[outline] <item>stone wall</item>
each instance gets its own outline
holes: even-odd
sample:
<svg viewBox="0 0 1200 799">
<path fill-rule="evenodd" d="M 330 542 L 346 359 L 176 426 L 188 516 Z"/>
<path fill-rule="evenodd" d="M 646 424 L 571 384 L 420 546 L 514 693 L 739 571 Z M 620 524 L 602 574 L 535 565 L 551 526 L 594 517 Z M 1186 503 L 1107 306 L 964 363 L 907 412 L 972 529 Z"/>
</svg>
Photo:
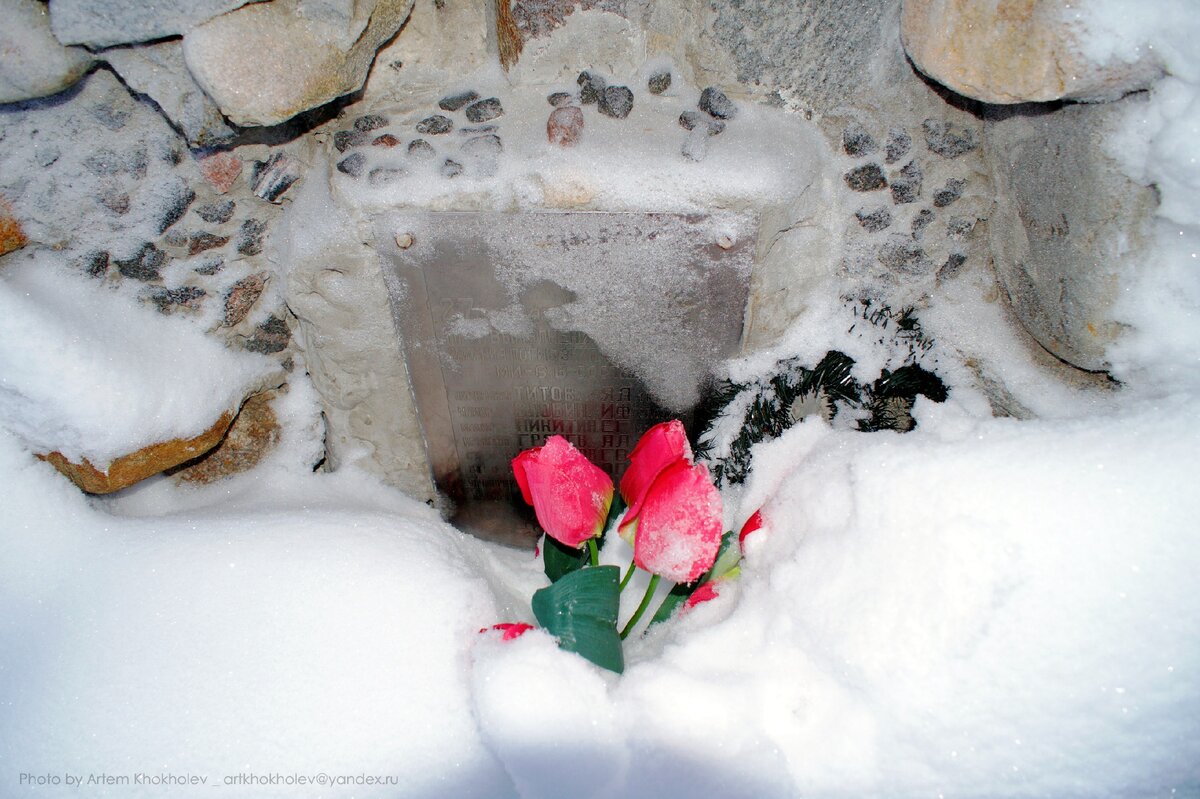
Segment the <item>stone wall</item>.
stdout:
<svg viewBox="0 0 1200 799">
<path fill-rule="evenodd" d="M 21 247 L 54 248 L 102 284 L 120 284 L 163 313 L 187 316 L 230 345 L 277 356 L 282 368 L 308 371 L 325 405 L 328 467 L 357 462 L 416 496 L 433 497 L 419 429 L 376 255 L 372 219 L 394 207 L 472 210 L 742 210 L 758 215 L 760 229 L 744 343 L 749 352 L 775 343 L 823 285 L 837 284 L 847 294 L 918 309 L 950 282 L 969 276 L 995 285 L 1017 321 L 1045 351 L 1082 370 L 1104 370 L 1104 348 L 1121 333 L 1110 304 L 1136 263 L 1143 225 L 1155 203 L 1154 190 L 1130 183 L 1102 151 L 1098 140 L 1139 101 L 1125 96 L 1159 74 L 1150 60 L 1116 71 L 1081 58 L 1057 5 L 1000 2 L 994 37 L 974 38 L 970 3 L 711 0 L 517 0 L 507 5 L 430 0 L 165 3 L 150 15 L 139 2 L 0 0 L 7 25 L 0 42 L 12 55 L 0 67 L 0 256 Z M 695 179 L 625 199 L 610 189 L 603 174 L 647 141 L 671 142 L 660 158 L 689 163 Z M 591 167 L 541 168 L 544 154 L 521 143 L 539 139 L 556 102 L 580 110 L 560 112 L 559 144 L 581 134 L 609 136 Z M 503 105 L 503 116 L 474 120 L 438 101 L 473 87 Z M 721 90 L 743 115 L 725 118 L 695 101 L 704 87 Z M 783 177 L 756 188 L 725 179 L 749 164 Z M 408 184 L 412 159 L 436 157 L 442 178 Z M 578 76 L 585 70 L 618 93 L 589 105 Z M 495 180 L 468 191 L 443 189 L 478 170 L 495 169 Z M 781 133 L 759 153 L 753 125 Z M 1111 100 L 1104 104 L 1043 103 L 1052 96 Z M 930 32 L 944 29 L 962 33 L 942 42 Z M 1075 89 L 1051 91 L 1064 74 Z M 1005 70 L 978 72 L 979 64 L 1006 64 Z M 985 103 L 1040 101 L 1003 107 Z"/>
</svg>

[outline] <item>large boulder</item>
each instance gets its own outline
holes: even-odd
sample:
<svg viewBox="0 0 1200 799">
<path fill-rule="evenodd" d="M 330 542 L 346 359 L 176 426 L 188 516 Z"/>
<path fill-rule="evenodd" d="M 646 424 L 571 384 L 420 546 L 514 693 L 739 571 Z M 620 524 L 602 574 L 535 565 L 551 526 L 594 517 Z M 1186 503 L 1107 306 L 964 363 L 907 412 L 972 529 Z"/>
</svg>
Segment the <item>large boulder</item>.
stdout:
<svg viewBox="0 0 1200 799">
<path fill-rule="evenodd" d="M 210 147 L 226 142 L 234 136 L 234 131 L 226 123 L 219 109 L 197 84 L 188 71 L 183 55 L 182 47 L 177 39 L 156 44 L 130 48 L 115 48 L 104 53 L 104 57 L 130 88 L 151 98 L 168 118 L 185 135 L 191 147 Z"/>
<path fill-rule="evenodd" d="M 908 55 L 922 72 L 958 93 L 984 102 L 1002 104 L 1063 99 L 1090 100 L 1113 100 L 1133 90 L 1146 88 L 1160 70 L 1150 58 L 1131 63 L 1116 58 L 1100 64 L 1088 57 L 1080 43 L 1086 32 L 1078 29 L 1078 15 L 1071 12 L 1069 0 L 904 0 L 900 34 Z"/>
<path fill-rule="evenodd" d="M 411 11 L 413 0 L 276 0 L 270 3 L 253 4 L 213 19 L 185 35 L 183 46 L 187 67 L 229 120 L 246 127 L 278 124 L 303 111 L 313 108 L 362 87 L 378 48 L 395 34 Z"/>
<path fill-rule="evenodd" d="M 1060 359 L 1087 371 L 1107 370 L 1106 350 L 1123 329 L 1112 305 L 1135 274 L 1157 202 L 1155 189 L 1132 182 L 1099 145 L 1141 100 L 1135 97 L 1111 104 L 1074 104 L 1033 114 L 999 113 L 985 125 L 985 150 L 1000 201 L 994 208 L 988 223 L 997 278 L 1016 317 L 1041 346 Z"/>
<path fill-rule="evenodd" d="M 58 451 L 39 456 L 72 480 L 77 486 L 88 493 L 105 494 L 121 490 L 146 478 L 200 457 L 211 450 L 222 440 L 234 417 L 231 411 L 220 416 L 210 428 L 198 436 L 187 439 L 174 439 L 153 444 L 114 459 L 104 470 L 99 469 L 86 458 L 74 463 Z"/>
<path fill-rule="evenodd" d="M 211 18 L 237 8 L 250 0 L 155 0 L 151 3 L 140 0 L 54 0 L 50 7 L 51 25 L 57 39 L 66 44 L 81 44 L 95 48 L 127 43 L 148 41 L 182 34 Z M 45 5 L 27 0 L 30 4 Z"/>
<path fill-rule="evenodd" d="M 0 103 L 7 103 L 51 95 L 69 87 L 87 71 L 93 62 L 92 55 L 82 48 L 65 47 L 52 35 L 49 15 L 46 4 L 32 0 L 0 0 Z"/>
</svg>

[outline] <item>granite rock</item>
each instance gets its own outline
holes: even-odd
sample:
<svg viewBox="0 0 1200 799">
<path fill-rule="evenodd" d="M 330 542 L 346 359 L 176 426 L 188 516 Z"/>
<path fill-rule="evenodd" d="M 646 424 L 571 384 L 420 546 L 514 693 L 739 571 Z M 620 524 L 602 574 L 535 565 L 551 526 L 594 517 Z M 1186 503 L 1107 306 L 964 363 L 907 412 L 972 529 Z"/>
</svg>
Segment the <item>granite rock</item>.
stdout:
<svg viewBox="0 0 1200 799">
<path fill-rule="evenodd" d="M 928 150 L 946 158 L 955 158 L 974 150 L 978 147 L 978 140 L 973 129 L 966 127 L 962 127 L 956 130 L 950 122 L 925 119 L 922 126 L 925 140 Z"/>
<path fill-rule="evenodd" d="M 890 128 L 885 149 L 885 163 L 890 164 L 898 162 L 911 150 L 912 144 L 911 136 L 902 128 Z"/>
<path fill-rule="evenodd" d="M 348 149 L 364 145 L 368 141 L 369 137 L 366 132 L 355 130 L 342 130 L 334 133 L 333 142 L 336 149 L 340 152 L 344 152 Z"/>
<path fill-rule="evenodd" d="M 253 469 L 278 443 L 283 432 L 270 403 L 279 392 L 271 391 L 253 395 L 247 398 L 219 444 L 200 458 L 182 465 L 169 473 L 177 480 L 188 483 L 207 484 Z"/>
<path fill-rule="evenodd" d="M 850 157 L 862 157 L 874 153 L 878 148 L 877 143 L 864 126 L 856 122 L 851 122 L 842 130 L 842 143 L 843 151 Z"/>
<path fill-rule="evenodd" d="M 907 54 L 921 71 L 959 94 L 989 103 L 1006 104 L 1064 99 L 1087 100 L 1113 100 L 1129 92 L 1147 87 L 1161 72 L 1156 59 L 1147 56 L 1131 64 L 1117 57 L 1099 65 L 1088 58 L 1077 43 L 1087 32 L 1077 27 L 1070 0 L 1005 0 L 983 3 L 972 0 L 904 0 L 901 21 L 901 37 Z"/>
<path fill-rule="evenodd" d="M 439 101 L 438 105 L 442 110 L 450 112 L 455 112 L 474 102 L 479 99 L 480 95 L 475 90 L 469 90 L 444 97 Z"/>
<path fill-rule="evenodd" d="M 923 181 L 923 171 L 916 161 L 911 161 L 901 169 L 898 176 L 891 181 L 891 190 L 894 204 L 906 204 L 916 202 L 920 195 Z"/>
<path fill-rule="evenodd" d="M 260 254 L 263 249 L 263 236 L 267 227 L 263 221 L 256 219 L 245 219 L 242 224 L 239 231 L 236 247 L 238 254 L 249 256 Z"/>
<path fill-rule="evenodd" d="M 625 119 L 631 111 L 634 103 L 634 93 L 626 86 L 607 86 L 600 95 L 597 102 L 598 110 L 604 115 L 617 119 Z"/>
<path fill-rule="evenodd" d="M 168 256 L 152 243 L 146 242 L 132 257 L 125 259 L 112 259 L 119 273 L 124 277 L 144 282 L 157 281 L 160 277 L 160 271 L 168 260 Z"/>
<path fill-rule="evenodd" d="M 359 152 L 355 152 L 338 161 L 336 165 L 336 169 L 344 174 L 354 177 L 360 177 L 364 170 L 366 165 L 366 156 Z"/>
<path fill-rule="evenodd" d="M 884 189 L 889 185 L 882 168 L 879 164 L 871 163 L 853 169 L 844 174 L 844 182 L 854 191 L 864 192 Z"/>
<path fill-rule="evenodd" d="M 368 114 L 357 117 L 353 123 L 354 129 L 364 133 L 385 127 L 389 124 L 389 120 L 384 116 L 377 114 Z"/>
<path fill-rule="evenodd" d="M 225 151 L 213 153 L 199 157 L 197 161 L 201 174 L 207 183 L 219 194 L 225 194 L 231 189 L 242 172 L 243 166 L 242 160 L 234 153 Z"/>
<path fill-rule="evenodd" d="M 275 152 L 265 161 L 256 161 L 252 169 L 251 182 L 252 192 L 259 198 L 275 203 L 281 202 L 281 196 L 302 176 L 303 166 L 297 159 L 285 152 Z"/>
<path fill-rule="evenodd" d="M 1150 233 L 1152 216 L 1158 201 L 1154 188 L 1134 183 L 1097 143 L 1119 129 L 1141 101 L 1137 96 L 1106 104 L 1070 104 L 1047 114 L 990 119 L 985 126 L 987 155 L 997 196 L 1007 198 L 993 208 L 987 227 L 997 278 L 1012 311 L 1039 344 L 1058 358 L 1083 369 L 1095 371 L 1107 368 L 1106 349 L 1120 334 L 1123 326 L 1113 307 L 1126 284 L 1137 279 Z"/>
<path fill-rule="evenodd" d="M 737 107 L 721 90 L 710 86 L 702 91 L 699 102 L 700 109 L 714 118 L 724 120 L 729 120 L 735 118 L 737 111 Z"/>
<path fill-rule="evenodd" d="M 117 491 L 203 455 L 217 445 L 228 429 L 234 417 L 233 412 L 225 412 L 206 431 L 191 439 L 175 439 L 154 444 L 116 458 L 103 471 L 97 468 L 85 458 L 78 463 L 70 461 L 61 453 L 57 451 L 39 455 L 71 480 L 86 493 L 105 494 Z"/>
<path fill-rule="evenodd" d="M 562 147 L 574 146 L 582 136 L 584 125 L 584 117 L 581 109 L 573 106 L 567 106 L 554 109 L 549 116 L 547 124 L 547 138 L 550 143 Z"/>
<path fill-rule="evenodd" d="M 137 47 L 115 48 L 105 52 L 104 57 L 130 88 L 151 98 L 162 112 L 184 135 L 191 147 L 211 147 L 225 143 L 234 137 L 235 132 L 226 122 L 219 108 L 204 92 L 192 77 L 185 63 L 181 44 L 175 40 Z"/>
<path fill-rule="evenodd" d="M 15 215 L 12 207 L 0 196 L 0 256 L 24 247 L 28 241 L 20 222 Z"/>
<path fill-rule="evenodd" d="M 395 34 L 411 11 L 413 0 L 325 0 L 274 0 L 268 3 L 255 3 L 207 21 L 184 34 L 183 55 L 195 79 L 229 119 L 242 127 L 278 124 L 303 111 L 314 108 L 362 86 L 378 48 Z"/>
<path fill-rule="evenodd" d="M 869 232 L 877 232 L 886 228 L 892 224 L 893 220 L 893 216 L 891 211 L 886 207 L 882 206 L 873 210 L 865 208 L 861 208 L 855 213 L 855 217 L 863 228 Z"/>
<path fill-rule="evenodd" d="M 267 277 L 267 273 L 260 273 L 249 276 L 238 281 L 230 288 L 225 296 L 223 318 L 222 324 L 226 327 L 233 327 L 242 321 L 257 302 L 265 289 Z"/>
<path fill-rule="evenodd" d="M 198 206 L 194 209 L 196 214 L 204 221 L 213 224 L 222 224 L 229 221 L 232 217 L 237 204 L 232 200 L 222 200 Z"/>
<path fill-rule="evenodd" d="M 416 130 L 419 134 L 426 135 L 441 135 L 450 132 L 453 128 L 453 123 L 451 119 L 443 115 L 433 115 L 423 119 L 417 123 Z"/>
<path fill-rule="evenodd" d="M 469 122 L 477 124 L 489 121 L 503 115 L 504 111 L 499 99 L 495 97 L 476 101 L 466 107 L 465 113 Z"/>
<path fill-rule="evenodd" d="M 601 95 L 607 84 L 606 80 L 597 73 L 585 70 L 578 75 L 577 84 L 580 88 L 580 102 L 585 105 L 596 104 L 599 100 Z"/>
<path fill-rule="evenodd" d="M 251 0 L 155 0 L 152 4 L 141 0 L 54 0 L 50 8 L 51 25 L 56 38 L 66 44 L 82 44 L 94 48 L 137 42 L 143 42 L 181 35 L 207 20 L 238 8 Z"/>
<path fill-rule="evenodd" d="M 72 85 L 90 68 L 94 61 L 93 56 L 83 48 L 65 47 L 52 34 L 47 4 L 33 0 L 0 0 L 0 104 L 36 98 L 54 94 Z"/>
</svg>

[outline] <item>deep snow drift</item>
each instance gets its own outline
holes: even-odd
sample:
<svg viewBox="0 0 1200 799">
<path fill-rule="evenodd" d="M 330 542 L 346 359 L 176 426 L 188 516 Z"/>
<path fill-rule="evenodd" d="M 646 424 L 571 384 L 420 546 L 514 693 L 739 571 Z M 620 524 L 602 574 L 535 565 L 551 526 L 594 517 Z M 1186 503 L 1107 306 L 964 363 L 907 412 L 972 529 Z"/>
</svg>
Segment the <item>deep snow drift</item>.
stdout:
<svg viewBox="0 0 1200 799">
<path fill-rule="evenodd" d="M 1067 391 L 1030 365 L 978 282 L 962 281 L 922 318 L 947 355 L 938 366 L 953 388 L 946 404 L 916 401 L 916 432 L 859 434 L 810 418 L 756 450 L 748 484 L 724 497 L 730 526 L 762 506 L 769 528 L 749 538 L 742 577 L 720 596 L 635 642 L 623 677 L 598 670 L 535 630 L 509 643 L 476 630 L 502 620 L 529 620 L 528 596 L 543 580 L 532 556 L 462 537 L 427 509 L 353 470 L 313 475 L 318 416 L 312 391 L 296 379 L 281 408 L 284 442 L 257 470 L 212 486 L 180 488 L 164 477 L 109 499 L 88 499 L 32 455 L 27 442 L 43 430 L 11 403 L 3 405 L 0 455 L 0 794 L 18 796 L 210 796 L 215 783 L 229 796 L 281 795 L 381 797 L 1200 796 L 1200 541 L 1197 537 L 1200 393 L 1197 252 L 1200 248 L 1200 70 L 1194 14 L 1177 25 L 1168 4 L 1141 40 L 1156 43 L 1169 73 L 1127 135 L 1145 143 L 1130 173 L 1163 181 L 1158 243 L 1121 313 L 1133 328 L 1112 354 L 1121 390 Z M 1037 421 L 996 420 L 950 355 L 966 345 L 985 355 Z M 858 345 L 842 338 L 836 286 L 779 351 L 730 367 L 750 375 L 776 357 Z M 66 779 L 99 775 L 148 777 L 145 784 L 67 786 Z M 1095 24 L 1115 52 L 1121 52 L 1107 4 Z M 204 779 L 194 787 L 156 784 L 163 776 Z M 1 307 L 23 308 L 10 280 Z"/>
</svg>

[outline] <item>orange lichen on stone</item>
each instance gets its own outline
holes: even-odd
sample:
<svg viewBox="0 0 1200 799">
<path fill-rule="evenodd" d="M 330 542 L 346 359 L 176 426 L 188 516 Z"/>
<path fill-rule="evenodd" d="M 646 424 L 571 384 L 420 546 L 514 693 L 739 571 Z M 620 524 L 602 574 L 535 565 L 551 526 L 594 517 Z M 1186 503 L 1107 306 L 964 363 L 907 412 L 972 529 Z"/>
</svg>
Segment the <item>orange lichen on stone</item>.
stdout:
<svg viewBox="0 0 1200 799">
<path fill-rule="evenodd" d="M 19 249 L 27 244 L 28 240 L 18 220 L 15 216 L 11 207 L 4 199 L 0 197 L 0 256 Z"/>
<path fill-rule="evenodd" d="M 172 473 L 176 479 L 187 482 L 207 484 L 253 468 L 279 441 L 281 429 L 270 403 L 278 393 L 272 391 L 253 395 L 247 399 L 220 444 L 196 461 L 186 465 Z"/>
<path fill-rule="evenodd" d="M 150 445 L 113 461 L 104 472 L 99 470 L 85 458 L 79 463 L 74 463 L 57 451 L 37 456 L 51 464 L 87 493 L 106 494 L 123 489 L 153 475 L 195 459 L 214 448 L 222 439 L 234 419 L 233 412 L 226 412 L 207 431 L 191 439 L 175 439 Z"/>
</svg>

